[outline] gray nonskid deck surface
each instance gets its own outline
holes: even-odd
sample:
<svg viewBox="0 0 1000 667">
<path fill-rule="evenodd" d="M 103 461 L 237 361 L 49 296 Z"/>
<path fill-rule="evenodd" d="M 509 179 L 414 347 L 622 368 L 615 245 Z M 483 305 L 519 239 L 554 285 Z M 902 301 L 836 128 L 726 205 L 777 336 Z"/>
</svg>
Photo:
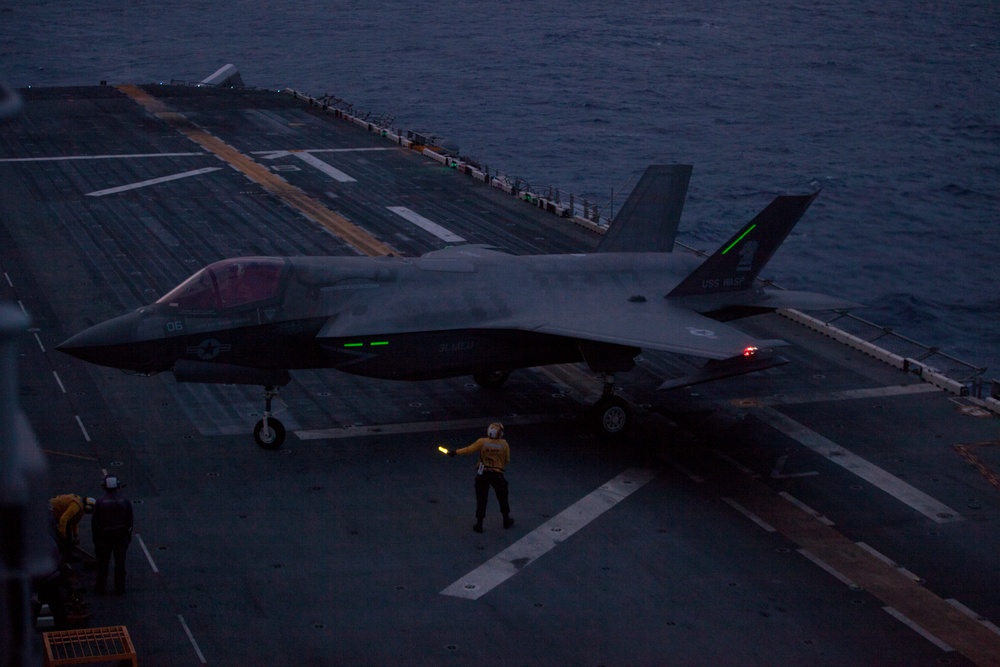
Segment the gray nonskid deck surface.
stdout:
<svg viewBox="0 0 1000 667">
<path fill-rule="evenodd" d="M 691 372 L 691 359 L 648 354 L 617 385 L 639 408 L 638 427 L 628 442 L 607 444 L 591 435 L 584 415 L 600 384 L 577 366 L 517 371 L 501 391 L 487 392 L 464 378 L 418 383 L 377 381 L 324 371 L 297 371 L 275 406 L 292 432 L 282 451 L 264 452 L 248 435 L 264 404 L 258 387 L 177 384 L 169 374 L 145 379 L 78 363 L 52 347 L 80 329 L 150 302 L 200 267 L 222 257 L 257 254 L 351 255 L 353 248 L 114 88 L 32 89 L 21 121 L 0 129 L 0 298 L 22 302 L 35 328 L 22 342 L 21 402 L 50 458 L 52 495 L 69 491 L 97 495 L 101 469 L 113 469 L 126 480 L 138 514 L 126 596 L 92 598 L 93 625 L 127 624 L 143 664 L 232 664 L 883 664 L 988 664 L 999 655 L 1000 634 L 961 611 L 1000 621 L 1000 601 L 989 575 L 997 570 L 1000 448 L 995 420 L 911 377 L 772 314 L 739 323 L 759 338 L 785 338 L 788 364 L 756 375 L 657 394 L 661 380 Z M 589 251 L 596 235 L 280 93 L 148 85 L 145 90 L 205 132 L 219 138 L 404 255 L 414 256 L 449 244 L 388 208 L 404 207 L 470 242 L 490 244 L 516 254 Z M 513 453 L 509 474 L 515 527 L 504 532 L 493 498 L 483 535 L 473 534 L 472 460 L 440 456 L 435 447 L 469 444 L 492 419 L 506 420 Z M 506 580 L 474 600 L 441 593 L 491 562 L 511 570 Z M 615 491 L 630 475 L 644 483 L 626 496 Z M 95 193 L 158 179 L 153 183 L 106 194 Z"/>
</svg>

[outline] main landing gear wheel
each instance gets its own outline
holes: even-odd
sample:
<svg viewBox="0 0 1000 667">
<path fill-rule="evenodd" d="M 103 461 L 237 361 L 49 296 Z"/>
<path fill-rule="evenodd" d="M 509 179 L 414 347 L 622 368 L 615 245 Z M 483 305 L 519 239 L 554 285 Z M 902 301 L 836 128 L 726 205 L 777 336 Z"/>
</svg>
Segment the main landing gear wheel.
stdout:
<svg viewBox="0 0 1000 667">
<path fill-rule="evenodd" d="M 632 410 L 626 401 L 618 396 L 609 394 L 602 397 L 594 406 L 595 414 L 595 424 L 600 434 L 607 437 L 616 438 L 622 436 L 632 424 Z"/>
<path fill-rule="evenodd" d="M 280 421 L 270 416 L 266 421 L 262 419 L 258 421 L 254 428 L 253 434 L 256 444 L 266 450 L 274 450 L 280 448 L 285 439 L 286 433 L 284 426 Z"/>
<path fill-rule="evenodd" d="M 264 386 L 265 407 L 264 416 L 254 427 L 253 435 L 257 445 L 266 450 L 274 450 L 280 448 L 285 439 L 286 432 L 282 423 L 271 415 L 272 399 L 278 395 L 278 386 Z"/>
<path fill-rule="evenodd" d="M 489 389 L 495 389 L 501 387 L 511 375 L 508 371 L 498 371 L 500 370 L 483 373 L 478 373 L 473 375 L 474 381 L 481 387 Z"/>
</svg>

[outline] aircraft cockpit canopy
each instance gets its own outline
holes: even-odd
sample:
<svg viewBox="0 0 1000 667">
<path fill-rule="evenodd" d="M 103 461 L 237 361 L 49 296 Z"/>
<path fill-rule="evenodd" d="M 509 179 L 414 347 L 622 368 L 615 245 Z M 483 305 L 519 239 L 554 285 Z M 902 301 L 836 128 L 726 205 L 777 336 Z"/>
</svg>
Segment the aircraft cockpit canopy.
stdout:
<svg viewBox="0 0 1000 667">
<path fill-rule="evenodd" d="M 285 261 L 281 258 L 251 257 L 221 260 L 201 269 L 156 302 L 183 310 L 221 310 L 253 305 L 278 297 Z"/>
</svg>

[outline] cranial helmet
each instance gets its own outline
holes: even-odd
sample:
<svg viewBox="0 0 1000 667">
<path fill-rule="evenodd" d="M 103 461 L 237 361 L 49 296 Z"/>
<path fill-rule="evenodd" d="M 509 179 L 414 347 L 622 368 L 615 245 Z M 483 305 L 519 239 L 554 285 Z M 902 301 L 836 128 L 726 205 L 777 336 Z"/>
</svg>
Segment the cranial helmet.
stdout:
<svg viewBox="0 0 1000 667">
<path fill-rule="evenodd" d="M 92 513 L 96 504 L 96 499 L 87 496 L 84 500 L 84 512 L 90 514 L 88 513 Z"/>
<path fill-rule="evenodd" d="M 121 485 L 119 480 L 117 476 L 113 475 L 109 475 L 104 478 L 102 483 L 102 487 L 107 490 L 111 490 L 118 489 Z"/>
<path fill-rule="evenodd" d="M 496 422 L 490 424 L 487 430 L 487 435 L 489 438 L 496 439 L 502 438 L 504 433 L 504 429 L 503 424 Z"/>
</svg>

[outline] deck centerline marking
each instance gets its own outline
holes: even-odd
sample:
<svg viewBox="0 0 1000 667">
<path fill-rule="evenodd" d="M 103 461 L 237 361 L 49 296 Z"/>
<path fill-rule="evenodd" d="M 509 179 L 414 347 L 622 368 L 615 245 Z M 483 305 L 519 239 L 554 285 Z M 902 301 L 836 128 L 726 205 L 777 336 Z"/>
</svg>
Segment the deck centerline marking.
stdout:
<svg viewBox="0 0 1000 667">
<path fill-rule="evenodd" d="M 478 599 L 509 579 L 526 567 L 615 506 L 654 478 L 654 472 L 649 469 L 629 469 L 606 483 L 502 551 L 491 559 L 442 590 L 440 594 L 472 600 Z"/>
<path fill-rule="evenodd" d="M 139 534 L 134 534 L 141 547 L 152 569 L 153 573 L 159 573 L 158 567 L 156 565 L 145 543 Z"/>
<path fill-rule="evenodd" d="M 208 167 L 194 170 L 193 170 L 119 186 L 91 192 L 86 194 L 86 196 L 97 197 L 123 192 L 190 177 L 221 170 L 221 167 Z"/>
<path fill-rule="evenodd" d="M 79 415 L 75 415 L 75 419 L 79 427 L 82 432 L 84 437 L 87 442 L 91 442 L 91 438 Z"/>
<path fill-rule="evenodd" d="M 382 435 L 393 435 L 469 429 L 479 429 L 486 418 L 480 417 L 471 419 L 450 420 L 371 425 L 346 428 L 306 429 L 293 431 L 301 440 L 344 439 Z M 523 415 L 504 419 L 506 425 L 523 425 L 554 422 L 558 419 L 552 415 Z"/>
<path fill-rule="evenodd" d="M 286 181 L 262 165 L 219 138 L 202 129 L 183 115 L 174 111 L 166 104 L 135 85 L 120 85 L 118 89 L 152 114 L 206 150 L 214 154 L 241 172 L 250 179 L 310 220 L 324 227 L 363 255 L 374 256 L 400 255 L 396 250 L 325 206 L 322 202 Z"/>
<path fill-rule="evenodd" d="M 298 151 L 289 153 L 301 161 L 325 174 L 336 181 L 344 183 L 357 182 L 357 180 L 346 173 L 309 153 Z"/>
<path fill-rule="evenodd" d="M 406 207 L 398 206 L 387 206 L 389 210 L 416 226 L 449 243 L 465 243 L 466 239 Z"/>
<path fill-rule="evenodd" d="M 208 664 L 187 623 L 182 615 L 178 614 L 178 618 L 186 635 L 193 647 L 199 659 L 202 664 Z"/>
<path fill-rule="evenodd" d="M 861 478 L 938 523 L 945 523 L 965 520 L 959 513 L 930 496 L 879 467 L 772 408 L 765 407 L 753 412 L 759 419 L 830 461 Z"/>
</svg>

